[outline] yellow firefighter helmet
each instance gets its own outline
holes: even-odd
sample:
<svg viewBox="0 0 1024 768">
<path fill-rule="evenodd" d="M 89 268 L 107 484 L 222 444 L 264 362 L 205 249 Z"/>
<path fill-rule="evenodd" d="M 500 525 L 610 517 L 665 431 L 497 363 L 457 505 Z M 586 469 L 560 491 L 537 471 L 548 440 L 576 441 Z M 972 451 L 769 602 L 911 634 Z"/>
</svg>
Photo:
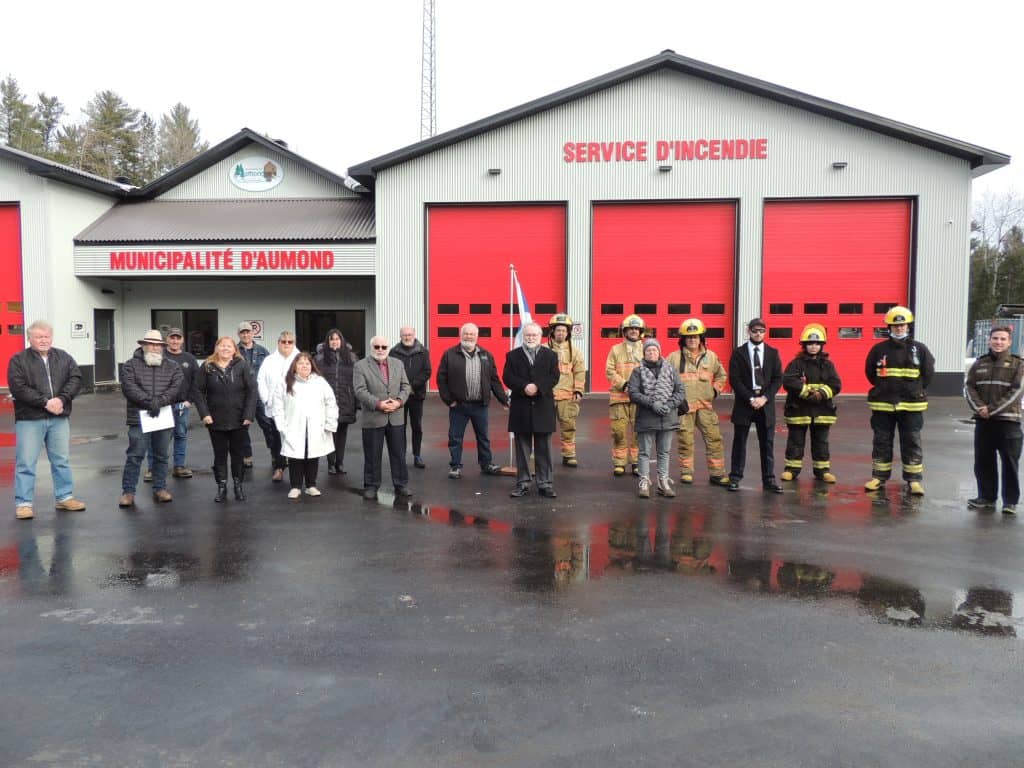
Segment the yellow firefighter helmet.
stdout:
<svg viewBox="0 0 1024 768">
<path fill-rule="evenodd" d="M 573 320 L 567 313 L 558 313 L 551 316 L 549 323 L 549 328 L 553 329 L 559 325 L 563 325 L 571 332 L 573 325 Z"/>
<path fill-rule="evenodd" d="M 902 306 L 893 306 L 885 315 L 884 321 L 886 325 L 909 324 L 914 322 L 914 316 L 909 308 Z"/>
<path fill-rule="evenodd" d="M 825 328 L 820 323 L 810 323 L 801 331 L 800 340 L 800 344 L 811 343 L 817 343 L 824 344 L 827 340 L 827 336 Z"/>
<path fill-rule="evenodd" d="M 643 332 L 646 328 L 644 320 L 636 314 L 631 314 L 623 319 L 621 326 L 623 330 L 630 328 L 638 328 Z"/>
<path fill-rule="evenodd" d="M 679 336 L 683 337 L 688 336 L 702 336 L 706 334 L 706 328 L 702 321 L 698 318 L 689 318 L 684 320 L 679 329 Z"/>
</svg>

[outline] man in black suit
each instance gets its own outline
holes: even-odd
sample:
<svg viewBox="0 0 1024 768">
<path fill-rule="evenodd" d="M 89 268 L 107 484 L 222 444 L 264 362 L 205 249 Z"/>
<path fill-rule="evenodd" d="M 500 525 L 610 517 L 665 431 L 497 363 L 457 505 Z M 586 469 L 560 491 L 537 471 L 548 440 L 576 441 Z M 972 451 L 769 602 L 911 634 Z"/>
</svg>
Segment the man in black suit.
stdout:
<svg viewBox="0 0 1024 768">
<path fill-rule="evenodd" d="M 762 319 L 756 318 L 748 323 L 749 340 L 735 349 L 730 359 L 728 379 L 735 397 L 731 420 L 734 426 L 734 435 L 732 447 L 729 491 L 738 491 L 746 463 L 746 447 L 751 423 L 755 424 L 760 452 L 762 481 L 765 491 L 783 493 L 783 488 L 775 481 L 773 452 L 775 419 L 774 398 L 782 384 L 783 371 L 778 351 L 764 343 L 766 325 Z"/>
<path fill-rule="evenodd" d="M 517 472 L 517 485 L 510 495 L 515 499 L 528 494 L 531 481 L 529 458 L 532 449 L 535 459 L 537 484 L 540 495 L 550 498 L 557 497 L 553 487 L 551 452 L 551 436 L 556 428 L 556 412 L 554 400 L 554 389 L 560 378 L 558 355 L 542 343 L 542 329 L 537 323 L 529 323 L 523 329 L 523 345 L 513 350 L 507 355 L 503 373 L 504 384 L 511 392 L 509 419 L 509 430 L 515 436 Z"/>
</svg>

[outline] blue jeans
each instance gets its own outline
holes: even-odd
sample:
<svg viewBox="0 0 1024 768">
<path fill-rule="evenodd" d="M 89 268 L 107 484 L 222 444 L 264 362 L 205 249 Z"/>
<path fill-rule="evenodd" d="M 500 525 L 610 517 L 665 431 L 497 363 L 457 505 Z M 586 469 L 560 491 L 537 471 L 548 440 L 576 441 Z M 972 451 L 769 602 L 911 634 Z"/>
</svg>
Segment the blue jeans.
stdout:
<svg viewBox="0 0 1024 768">
<path fill-rule="evenodd" d="M 128 428 L 129 443 L 126 453 L 126 460 L 122 477 L 122 489 L 124 493 L 134 494 L 138 484 L 141 464 L 148 450 L 152 451 L 154 459 L 153 470 L 153 492 L 166 488 L 169 461 L 174 429 L 166 429 L 144 434 L 139 426 L 135 425 Z"/>
<path fill-rule="evenodd" d="M 19 420 L 15 422 L 16 448 L 15 505 L 33 505 L 37 461 L 44 445 L 51 468 L 55 501 L 60 502 L 72 497 L 73 493 L 72 473 L 69 464 L 70 430 L 69 419 L 65 417 L 50 417 L 37 420 Z"/>
<path fill-rule="evenodd" d="M 190 408 L 179 403 L 172 405 L 175 424 L 173 434 L 173 467 L 186 467 L 186 454 L 190 412 Z M 147 445 L 148 469 L 152 473 L 154 466 L 154 459 L 147 435 Z"/>
<path fill-rule="evenodd" d="M 482 468 L 493 464 L 488 433 L 488 406 L 482 403 L 469 403 L 461 402 L 449 409 L 449 436 L 450 466 L 462 468 L 463 439 L 467 424 L 472 423 L 477 445 L 478 462 Z"/>
<path fill-rule="evenodd" d="M 657 453 L 657 470 L 658 480 L 669 480 L 670 455 L 673 437 L 676 430 L 639 431 L 637 434 L 639 450 L 638 455 L 638 468 L 640 477 L 650 479 L 650 461 L 652 453 Z"/>
</svg>

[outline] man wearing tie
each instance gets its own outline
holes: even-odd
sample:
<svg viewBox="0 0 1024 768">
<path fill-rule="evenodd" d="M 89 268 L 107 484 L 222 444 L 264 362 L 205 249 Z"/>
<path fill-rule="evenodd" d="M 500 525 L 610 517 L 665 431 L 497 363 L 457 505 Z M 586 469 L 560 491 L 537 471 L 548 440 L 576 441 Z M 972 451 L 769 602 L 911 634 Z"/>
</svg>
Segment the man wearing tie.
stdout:
<svg viewBox="0 0 1024 768">
<path fill-rule="evenodd" d="M 782 494 L 783 488 L 775 481 L 773 452 L 775 419 L 774 398 L 782 384 L 783 372 L 778 351 L 764 343 L 766 325 L 762 319 L 756 318 L 748 323 L 749 340 L 735 349 L 730 359 L 728 379 L 735 396 L 731 419 L 734 429 L 728 490 L 738 491 L 743 477 L 746 460 L 746 446 L 751 423 L 756 427 L 760 453 L 762 481 L 764 490 Z"/>
</svg>

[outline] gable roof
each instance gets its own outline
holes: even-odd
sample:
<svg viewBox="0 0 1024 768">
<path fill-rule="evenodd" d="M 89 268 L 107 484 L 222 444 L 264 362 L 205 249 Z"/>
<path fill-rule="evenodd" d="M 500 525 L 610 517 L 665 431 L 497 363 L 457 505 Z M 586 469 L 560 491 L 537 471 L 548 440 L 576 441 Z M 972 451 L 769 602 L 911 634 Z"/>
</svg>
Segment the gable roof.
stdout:
<svg viewBox="0 0 1024 768">
<path fill-rule="evenodd" d="M 679 55 L 669 49 L 658 55 L 488 117 L 353 166 L 348 169 L 348 175 L 370 186 L 380 170 L 399 164 L 525 118 L 662 69 L 680 72 L 802 109 L 915 144 L 969 161 L 976 177 L 1010 162 L 1010 156 L 800 92 Z"/>
<path fill-rule="evenodd" d="M 331 181 L 363 194 L 368 191 L 344 176 L 340 176 L 322 167 L 291 151 L 284 145 L 268 138 L 248 128 L 242 128 L 239 132 L 163 175 L 137 190 L 132 190 L 131 197 L 146 199 L 153 199 L 214 165 L 250 144 L 257 144 L 268 150 L 281 154 L 287 159 Z"/>
<path fill-rule="evenodd" d="M 49 179 L 60 181 L 74 186 L 114 197 L 125 197 L 133 187 L 127 184 L 123 184 L 4 145 L 0 145 L 0 157 L 10 160 L 24 167 L 27 173 Z"/>
</svg>

